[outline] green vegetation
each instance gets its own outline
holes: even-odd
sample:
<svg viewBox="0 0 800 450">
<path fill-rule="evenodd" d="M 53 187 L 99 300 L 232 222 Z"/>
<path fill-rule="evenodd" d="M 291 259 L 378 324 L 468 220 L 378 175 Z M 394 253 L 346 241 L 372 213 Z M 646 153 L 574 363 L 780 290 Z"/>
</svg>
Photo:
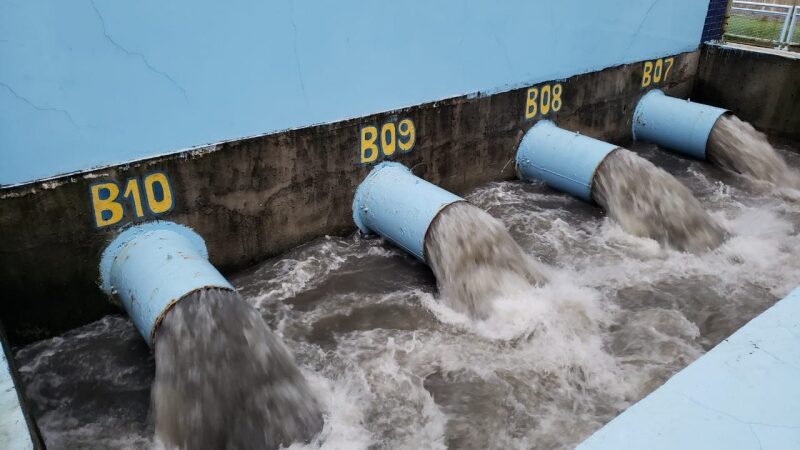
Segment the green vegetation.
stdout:
<svg viewBox="0 0 800 450">
<path fill-rule="evenodd" d="M 725 34 L 730 36 L 743 37 L 759 40 L 774 41 L 779 40 L 784 21 L 767 18 L 754 18 L 738 16 L 731 16 L 728 20 Z M 800 26 L 796 26 L 791 40 L 796 43 L 800 43 Z"/>
</svg>

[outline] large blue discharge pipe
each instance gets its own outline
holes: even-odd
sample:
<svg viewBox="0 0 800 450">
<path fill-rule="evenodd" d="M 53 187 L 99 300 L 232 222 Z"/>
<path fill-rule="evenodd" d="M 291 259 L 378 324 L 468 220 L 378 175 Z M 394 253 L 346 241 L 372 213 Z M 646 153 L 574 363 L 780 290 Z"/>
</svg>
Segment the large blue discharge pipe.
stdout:
<svg viewBox="0 0 800 450">
<path fill-rule="evenodd" d="M 634 112 L 632 130 L 634 139 L 652 142 L 669 149 L 700 159 L 706 159 L 706 146 L 711 131 L 719 118 L 728 111 L 724 109 L 667 96 L 661 90 L 653 90 L 645 95 L 639 102 Z"/>
<path fill-rule="evenodd" d="M 435 217 L 447 206 L 455 202 L 465 201 L 461 198 L 412 174 L 410 170 L 401 164 L 392 162 L 384 162 L 375 167 L 357 188 L 353 203 L 353 217 L 356 224 L 362 232 L 379 234 L 426 263 L 424 247 L 427 231 Z"/>
<path fill-rule="evenodd" d="M 151 347 L 159 324 L 172 305 L 187 295 L 201 289 L 210 288 L 234 289 L 208 260 L 208 254 L 205 243 L 199 235 L 187 227 L 170 222 L 156 221 L 128 228 L 118 235 L 104 250 L 100 263 L 101 286 L 104 292 L 120 301 L 140 333 Z"/>
<path fill-rule="evenodd" d="M 592 185 L 595 173 L 606 157 L 619 147 L 608 143 L 559 128 L 551 121 L 541 121 L 527 132 L 520 143 L 516 156 L 517 171 L 522 178 L 543 180 L 549 186 L 568 193 L 587 201 L 592 201 Z"/>
</svg>

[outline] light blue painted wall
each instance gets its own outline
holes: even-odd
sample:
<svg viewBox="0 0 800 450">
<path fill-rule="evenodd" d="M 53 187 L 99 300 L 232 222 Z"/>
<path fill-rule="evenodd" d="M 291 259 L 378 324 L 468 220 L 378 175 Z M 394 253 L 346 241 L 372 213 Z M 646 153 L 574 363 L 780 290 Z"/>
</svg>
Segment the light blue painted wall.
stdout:
<svg viewBox="0 0 800 450">
<path fill-rule="evenodd" d="M 177 0 L 0 0 L 0 184 L 18 183 L 101 165 L 113 164 L 218 141 L 349 118 L 479 91 L 495 91 L 697 48 L 709 0 L 637 0 L 403 1 L 341 0 L 326 2 L 303 0 L 244 0 L 225 2 Z"/>
</svg>

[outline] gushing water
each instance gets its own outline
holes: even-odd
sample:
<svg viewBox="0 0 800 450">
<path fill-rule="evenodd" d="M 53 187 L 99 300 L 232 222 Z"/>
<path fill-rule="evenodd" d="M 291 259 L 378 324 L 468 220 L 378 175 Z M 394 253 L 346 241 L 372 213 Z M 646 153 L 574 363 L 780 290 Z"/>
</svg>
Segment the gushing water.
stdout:
<svg viewBox="0 0 800 450">
<path fill-rule="evenodd" d="M 800 189 L 800 174 L 796 171 L 789 168 L 785 161 L 768 142 L 766 136 L 754 129 L 752 125 L 733 115 L 723 115 L 717 121 L 710 134 L 707 149 L 707 158 L 712 162 L 724 168 L 750 177 L 757 180 L 770 182 L 779 187 L 795 189 Z"/>
<path fill-rule="evenodd" d="M 594 182 L 592 196 L 625 231 L 637 236 L 650 238 L 681 251 L 700 252 L 717 247 L 725 238 L 725 230 L 711 217 L 688 189 L 671 175 L 645 159 L 626 149 L 617 149 L 608 156 L 598 170 Z"/>
<path fill-rule="evenodd" d="M 446 207 L 436 218 L 432 224 L 425 243 L 426 253 L 437 280 L 441 297 L 452 309 L 476 319 L 486 319 L 492 312 L 492 300 L 512 290 L 524 290 L 532 285 L 541 284 L 546 280 L 535 266 L 535 262 L 522 251 L 501 222 L 482 210 L 466 202 L 457 202 Z"/>
<path fill-rule="evenodd" d="M 293 441 L 309 441 L 322 427 L 322 417 L 315 400 L 311 395 L 307 383 L 284 344 L 269 330 L 258 312 L 231 290 L 208 289 L 191 294 L 176 304 L 163 320 L 155 340 L 156 375 L 151 397 L 155 417 L 157 438 L 168 448 L 197 449 L 205 448 L 228 449 L 270 449 L 290 445 Z"/>
<path fill-rule="evenodd" d="M 689 160 L 641 143 L 636 153 L 653 161 L 691 188 L 703 206 L 731 234 L 716 250 L 697 254 L 672 251 L 652 240 L 633 236 L 596 208 L 570 196 L 556 193 L 541 183 L 504 182 L 490 184 L 468 195 L 468 200 L 501 221 L 526 254 L 535 255 L 549 281 L 512 298 L 495 300 L 490 318 L 477 321 L 439 301 L 431 270 L 379 239 L 325 237 L 231 277 L 245 301 L 254 306 L 292 351 L 325 415 L 323 430 L 309 443 L 293 443 L 291 450 L 496 448 L 568 450 L 789 292 L 800 281 L 800 211 L 797 204 L 773 193 L 752 189 L 746 177 L 729 176 L 706 162 Z M 49 449 L 95 448 L 110 449 L 149 448 L 154 432 L 148 418 L 151 384 L 155 369 L 148 349 L 127 317 L 109 316 L 91 324 L 17 350 L 16 358 L 27 396 Z M 800 167 L 800 155 L 790 151 L 784 155 L 791 167 Z"/>
</svg>

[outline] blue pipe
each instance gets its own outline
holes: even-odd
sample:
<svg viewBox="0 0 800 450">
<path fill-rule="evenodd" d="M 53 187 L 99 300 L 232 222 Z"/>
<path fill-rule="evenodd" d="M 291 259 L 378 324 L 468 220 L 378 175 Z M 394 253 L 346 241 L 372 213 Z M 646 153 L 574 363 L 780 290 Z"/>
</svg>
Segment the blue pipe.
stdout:
<svg viewBox="0 0 800 450">
<path fill-rule="evenodd" d="M 706 159 L 706 146 L 710 133 L 720 116 L 729 111 L 728 110 L 667 96 L 661 90 L 653 90 L 645 95 L 639 102 L 634 112 L 632 130 L 634 139 L 652 142 L 669 149 L 700 159 Z"/>
<path fill-rule="evenodd" d="M 353 203 L 353 219 L 360 230 L 367 234 L 374 233 L 382 236 L 412 254 L 425 263 L 424 245 L 426 234 L 431 223 L 441 210 L 451 203 L 465 200 L 412 174 L 410 170 L 401 164 L 392 162 L 383 162 L 372 169 L 356 190 Z"/>
<path fill-rule="evenodd" d="M 128 228 L 118 235 L 104 250 L 100 263 L 101 288 L 104 292 L 120 301 L 140 333 L 151 347 L 159 324 L 172 305 L 188 294 L 204 288 L 234 289 L 208 260 L 208 254 L 205 243 L 199 235 L 187 227 L 170 222 L 156 221 Z"/>
<path fill-rule="evenodd" d="M 516 156 L 517 171 L 522 178 L 542 180 L 551 187 L 568 193 L 587 201 L 592 201 L 591 191 L 594 174 L 607 155 L 619 147 L 611 144 L 559 128 L 552 121 L 540 121 L 527 132 L 520 143 Z"/>
</svg>

